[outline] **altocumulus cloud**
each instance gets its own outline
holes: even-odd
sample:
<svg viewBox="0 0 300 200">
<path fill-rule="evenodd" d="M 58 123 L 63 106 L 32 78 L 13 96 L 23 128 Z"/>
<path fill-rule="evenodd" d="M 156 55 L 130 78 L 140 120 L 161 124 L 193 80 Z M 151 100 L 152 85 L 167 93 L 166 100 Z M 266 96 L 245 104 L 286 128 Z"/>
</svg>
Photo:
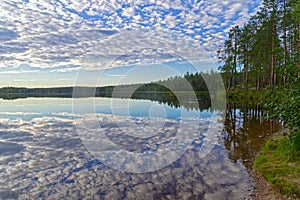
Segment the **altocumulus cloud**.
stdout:
<svg viewBox="0 0 300 200">
<path fill-rule="evenodd" d="M 191 46 L 203 48 L 214 56 L 217 46 L 225 37 L 230 27 L 237 24 L 241 25 L 248 20 L 249 16 L 256 11 L 257 7 L 261 4 L 261 0 L 248 0 L 244 1 L 236 0 L 225 0 L 221 1 L 211 0 L 206 1 L 186 0 L 106 0 L 102 1 L 86 0 L 1 0 L 0 5 L 0 66 L 18 67 L 23 64 L 40 67 L 40 69 L 61 66 L 82 66 L 83 62 L 95 67 L 94 61 L 88 58 L 95 57 L 99 67 L 104 68 L 111 59 L 119 58 L 111 67 L 123 65 L 139 64 L 153 62 L 163 62 L 177 59 L 170 55 L 176 48 L 176 52 L 185 52 L 189 59 L 201 61 L 205 61 L 206 57 L 201 55 L 196 55 L 194 51 L 189 50 Z M 156 55 L 152 57 L 153 51 L 149 51 L 147 55 L 144 50 L 150 47 L 155 50 Z"/>
</svg>

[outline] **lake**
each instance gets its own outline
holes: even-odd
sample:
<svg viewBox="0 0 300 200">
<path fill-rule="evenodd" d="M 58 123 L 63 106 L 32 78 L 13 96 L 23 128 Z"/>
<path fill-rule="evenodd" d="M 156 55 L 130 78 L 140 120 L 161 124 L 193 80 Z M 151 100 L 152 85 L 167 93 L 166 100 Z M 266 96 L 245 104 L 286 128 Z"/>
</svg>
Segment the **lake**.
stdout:
<svg viewBox="0 0 300 200">
<path fill-rule="evenodd" d="M 259 106 L 237 105 L 233 103 L 227 103 L 225 110 L 213 110 L 208 107 L 198 109 L 181 106 L 173 106 L 148 100 L 96 98 L 25 98 L 12 100 L 0 100 L 0 199 L 7 199 L 148 199 L 238 199 L 251 198 L 253 181 L 249 175 L 254 158 L 267 138 L 278 129 L 277 125 L 273 122 L 263 118 L 264 113 Z"/>
</svg>

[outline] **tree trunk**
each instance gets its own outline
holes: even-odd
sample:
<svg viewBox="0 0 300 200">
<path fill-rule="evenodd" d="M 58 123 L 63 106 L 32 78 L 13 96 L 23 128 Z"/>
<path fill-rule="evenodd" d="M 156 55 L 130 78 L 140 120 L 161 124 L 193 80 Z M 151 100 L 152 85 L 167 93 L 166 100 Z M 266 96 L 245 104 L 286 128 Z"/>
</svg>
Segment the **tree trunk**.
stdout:
<svg viewBox="0 0 300 200">
<path fill-rule="evenodd" d="M 233 85 L 234 83 L 234 87 L 236 90 L 237 76 L 237 37 L 236 28 L 234 28 L 234 81 Z"/>
<path fill-rule="evenodd" d="M 245 91 L 249 90 L 248 89 L 248 46 L 249 45 L 245 44 L 245 57 L 244 66 L 245 70 L 244 68 L 245 72 Z"/>
<path fill-rule="evenodd" d="M 260 90 L 261 80 L 261 53 L 259 49 L 258 56 L 258 72 L 257 85 L 256 86 L 258 92 Z"/>
<path fill-rule="evenodd" d="M 276 59 L 275 47 L 276 33 L 276 27 L 275 23 L 273 23 L 272 28 L 272 55 L 271 68 L 270 77 L 271 75 L 270 80 L 270 85 L 272 86 L 276 84 L 276 71 L 275 73 Z"/>
<path fill-rule="evenodd" d="M 284 63 L 283 68 L 284 66 L 283 77 L 283 84 L 285 88 L 286 82 L 287 66 L 287 38 L 286 21 L 286 0 L 283 0 L 284 13 L 283 16 L 283 49 Z"/>
</svg>

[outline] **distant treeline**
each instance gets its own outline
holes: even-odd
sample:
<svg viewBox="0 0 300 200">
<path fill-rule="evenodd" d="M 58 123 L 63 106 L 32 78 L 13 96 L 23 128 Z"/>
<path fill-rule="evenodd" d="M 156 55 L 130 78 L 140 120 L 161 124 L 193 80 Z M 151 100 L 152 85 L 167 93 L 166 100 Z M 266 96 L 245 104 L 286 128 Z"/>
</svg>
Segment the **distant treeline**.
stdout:
<svg viewBox="0 0 300 200">
<path fill-rule="evenodd" d="M 68 87 L 48 88 L 37 88 L 9 87 L 3 87 L 5 88 L 0 88 L 0 98 L 7 99 L 27 98 L 30 97 L 72 97 L 73 87 Z"/>
<path fill-rule="evenodd" d="M 217 74 L 212 71 L 209 73 L 196 73 L 192 74 L 188 72 L 184 75 L 171 77 L 165 80 L 144 84 L 136 84 L 113 86 L 106 86 L 94 88 L 92 87 L 67 87 L 45 88 L 35 88 L 13 87 L 8 87 L 0 88 L 0 98 L 13 100 L 12 99 L 35 97 L 44 97 L 65 98 L 69 98 L 76 97 L 74 98 L 91 97 L 123 98 L 142 99 L 146 99 L 163 103 L 176 107 L 183 106 L 190 108 L 196 108 L 200 103 L 202 108 L 208 109 L 210 106 L 210 99 L 207 86 L 203 77 L 206 77 L 206 80 L 213 80 L 212 76 Z M 190 102 L 189 99 L 195 98 L 195 94 L 199 102 Z"/>
<path fill-rule="evenodd" d="M 0 88 L 0 98 L 9 99 L 19 98 L 34 97 L 72 97 L 74 89 L 76 89 L 78 93 L 76 95 L 84 97 L 88 96 L 105 97 L 109 97 L 118 96 L 118 93 L 125 94 L 127 93 L 131 95 L 130 97 L 135 96 L 142 93 L 171 93 L 191 91 L 209 91 L 203 78 L 205 76 L 211 76 L 207 73 L 200 73 L 190 74 L 188 71 L 185 75 L 181 76 L 177 76 L 171 77 L 165 80 L 150 83 L 142 84 L 134 84 L 114 86 L 106 86 L 94 88 L 92 87 L 65 87 L 43 88 L 36 88 L 14 87 L 6 87 Z M 210 73 L 214 73 L 213 71 Z"/>
</svg>

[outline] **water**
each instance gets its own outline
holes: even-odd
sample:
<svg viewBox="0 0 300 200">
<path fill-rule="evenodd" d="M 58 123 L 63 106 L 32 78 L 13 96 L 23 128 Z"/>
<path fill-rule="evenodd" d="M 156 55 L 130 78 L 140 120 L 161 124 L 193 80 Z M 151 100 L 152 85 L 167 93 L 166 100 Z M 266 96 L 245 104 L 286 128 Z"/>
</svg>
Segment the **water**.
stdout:
<svg viewBox="0 0 300 200">
<path fill-rule="evenodd" d="M 7 199 L 83 199 L 236 199 L 251 198 L 248 194 L 251 189 L 252 181 L 248 173 L 254 158 L 263 143 L 272 132 L 276 131 L 276 127 L 273 123 L 262 118 L 263 114 L 259 108 L 251 109 L 246 105 L 238 106 L 234 104 L 227 104 L 227 110 L 213 112 L 209 109 L 195 109 L 177 108 L 147 100 L 135 100 L 98 98 L 76 99 L 72 103 L 72 99 L 44 98 L 29 98 L 9 101 L 0 99 L 0 199 Z M 176 146 L 176 150 L 169 148 L 166 160 L 160 160 L 161 154 L 146 162 L 138 162 L 140 157 L 131 155 L 147 155 L 162 148 L 166 148 L 166 144 L 174 140 L 185 117 L 189 119 L 187 124 L 197 122 L 199 126 L 195 129 L 186 128 L 186 137 L 193 140 L 189 144 Z M 95 120 L 108 139 L 127 153 L 122 152 L 118 155 L 104 140 L 90 139 L 90 133 L 97 129 L 84 127 Z M 88 145 L 92 142 L 100 142 L 96 150 L 100 150 L 100 155 L 92 151 L 94 147 Z M 93 102 L 93 106 L 89 107 L 87 103 Z M 103 155 L 110 155 L 104 159 Z M 144 169 L 145 173 L 140 172 Z"/>
</svg>

